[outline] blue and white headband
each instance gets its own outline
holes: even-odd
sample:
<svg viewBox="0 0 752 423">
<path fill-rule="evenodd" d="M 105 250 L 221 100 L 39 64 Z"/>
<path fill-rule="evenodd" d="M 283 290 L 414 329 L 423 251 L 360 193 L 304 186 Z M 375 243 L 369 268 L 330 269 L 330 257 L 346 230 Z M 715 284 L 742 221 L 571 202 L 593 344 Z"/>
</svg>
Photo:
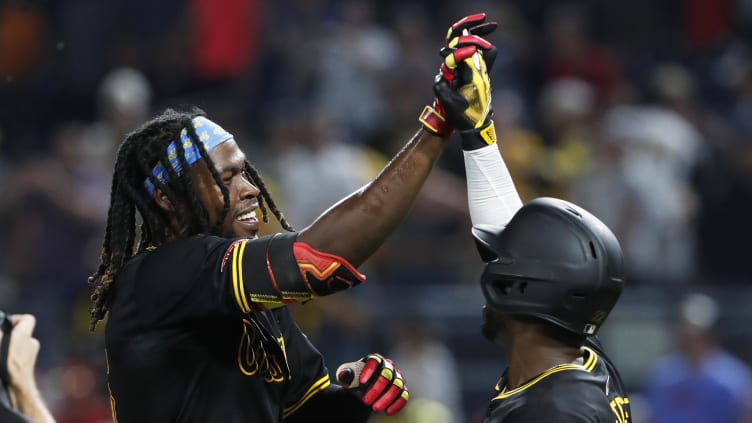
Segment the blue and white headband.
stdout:
<svg viewBox="0 0 752 423">
<path fill-rule="evenodd" d="M 192 119 L 192 123 L 199 139 L 202 142 L 207 153 L 211 152 L 215 148 L 222 143 L 233 138 L 233 136 L 217 124 L 202 116 L 199 116 Z M 180 138 L 184 151 L 185 162 L 190 166 L 198 161 L 201 157 L 199 149 L 193 142 L 188 133 L 186 128 L 181 131 Z M 173 169 L 178 175 L 182 170 L 182 166 L 177 156 L 177 148 L 174 140 L 167 147 L 168 158 Z M 169 176 L 168 172 L 161 161 L 155 165 L 152 171 L 152 175 L 161 182 L 166 184 Z M 144 182 L 145 187 L 151 196 L 154 194 L 155 186 L 148 177 Z"/>
</svg>

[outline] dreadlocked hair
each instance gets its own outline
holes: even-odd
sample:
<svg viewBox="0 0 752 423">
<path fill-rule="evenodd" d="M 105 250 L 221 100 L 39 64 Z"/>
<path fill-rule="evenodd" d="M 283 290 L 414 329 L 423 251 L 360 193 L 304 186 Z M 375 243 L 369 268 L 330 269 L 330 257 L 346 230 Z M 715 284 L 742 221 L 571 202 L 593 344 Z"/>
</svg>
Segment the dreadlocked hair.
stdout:
<svg viewBox="0 0 752 423">
<path fill-rule="evenodd" d="M 147 178 L 156 188 L 163 192 L 174 207 L 176 216 L 183 231 L 179 235 L 203 233 L 219 233 L 230 206 L 229 193 L 203 144 L 198 137 L 192 123 L 193 118 L 206 115 L 201 109 L 195 108 L 187 112 L 179 112 L 169 108 L 125 137 L 118 150 L 112 180 L 110 203 L 99 267 L 87 280 L 92 289 L 91 299 L 93 304 L 90 314 L 90 331 L 94 330 L 98 322 L 103 319 L 109 309 L 112 285 L 127 260 L 152 246 L 158 246 L 171 235 L 169 217 L 155 202 L 143 184 Z M 178 141 L 184 128 L 206 164 L 215 182 L 222 192 L 224 206 L 216 222 L 210 222 L 208 213 L 198 197 L 185 155 L 183 143 Z M 268 222 L 266 203 L 282 227 L 290 232 L 294 230 L 277 207 L 259 173 L 247 160 L 244 167 L 244 175 L 261 191 L 258 200 L 264 222 Z M 179 173 L 175 171 L 168 156 L 168 146 L 173 140 L 176 148 L 177 158 L 183 171 Z M 168 174 L 167 183 L 163 182 L 152 174 L 154 167 L 161 162 Z"/>
<path fill-rule="evenodd" d="M 276 205 L 260 175 L 253 165 L 252 166 L 247 160 L 245 163 L 244 172 L 250 180 L 260 191 L 261 195 L 258 199 L 259 207 L 262 212 L 262 218 L 265 223 L 268 222 L 268 215 L 264 200 L 268 204 L 270 209 L 282 227 L 286 230 L 292 232 L 295 230 L 288 222 L 283 214 Z"/>
</svg>

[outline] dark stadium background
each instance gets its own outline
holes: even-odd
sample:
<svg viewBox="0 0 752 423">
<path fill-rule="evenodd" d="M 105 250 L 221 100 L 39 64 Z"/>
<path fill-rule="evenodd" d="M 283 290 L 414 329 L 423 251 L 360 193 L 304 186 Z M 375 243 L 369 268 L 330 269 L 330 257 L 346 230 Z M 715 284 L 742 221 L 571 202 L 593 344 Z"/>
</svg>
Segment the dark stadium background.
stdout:
<svg viewBox="0 0 752 423">
<path fill-rule="evenodd" d="M 432 96 L 431 84 L 440 62 L 438 54 L 448 24 L 467 14 L 483 10 L 501 25 L 489 38 L 500 50 L 493 71 L 495 120 L 502 150 L 524 200 L 543 195 L 563 197 L 590 209 L 616 231 L 624 247 L 629 277 L 627 289 L 601 334 L 631 391 L 635 423 L 649 418 L 644 391 L 657 359 L 675 346 L 675 307 L 687 292 L 703 292 L 719 302 L 717 329 L 724 346 L 748 363 L 752 360 L 752 266 L 749 259 L 752 219 L 752 2 L 744 0 L 510 0 L 506 1 L 146 0 L 1 0 L 0 5 L 0 308 L 36 314 L 42 350 L 38 364 L 39 383 L 59 422 L 93 423 L 110 420 L 105 374 L 102 324 L 94 334 L 88 333 L 88 275 L 95 270 L 101 244 L 114 151 L 125 133 L 163 108 L 198 105 L 231 132 L 266 178 L 290 221 L 300 229 L 336 200 L 367 181 L 419 126 L 416 117 Z M 505 362 L 502 352 L 479 336 L 481 294 L 476 283 L 481 267 L 470 238 L 461 150 L 453 139 L 412 214 L 387 244 L 362 269 L 369 281 L 352 292 L 295 307 L 301 325 L 324 353 L 331 368 L 374 350 L 393 355 L 406 374 L 413 401 L 399 421 L 451 421 L 478 422 Z M 270 223 L 264 233 L 280 230 Z"/>
</svg>

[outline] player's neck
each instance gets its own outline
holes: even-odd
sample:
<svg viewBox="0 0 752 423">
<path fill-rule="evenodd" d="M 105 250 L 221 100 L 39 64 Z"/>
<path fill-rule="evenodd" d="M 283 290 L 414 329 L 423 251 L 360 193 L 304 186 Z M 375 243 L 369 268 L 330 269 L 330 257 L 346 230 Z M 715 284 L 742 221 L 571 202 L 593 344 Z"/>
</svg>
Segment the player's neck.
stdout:
<svg viewBox="0 0 752 423">
<path fill-rule="evenodd" d="M 507 349 L 508 356 L 507 389 L 515 389 L 539 375 L 555 367 L 566 364 L 583 364 L 583 349 L 564 345 L 539 334 L 527 334 L 513 337 Z"/>
</svg>

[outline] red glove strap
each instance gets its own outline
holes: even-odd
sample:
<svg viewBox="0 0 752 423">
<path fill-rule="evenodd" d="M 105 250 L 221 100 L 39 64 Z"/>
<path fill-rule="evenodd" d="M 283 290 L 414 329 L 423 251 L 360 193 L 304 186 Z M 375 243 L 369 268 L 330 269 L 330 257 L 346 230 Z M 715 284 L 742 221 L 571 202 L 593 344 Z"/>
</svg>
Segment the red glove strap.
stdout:
<svg viewBox="0 0 752 423">
<path fill-rule="evenodd" d="M 450 138 L 454 129 L 445 117 L 446 114 L 443 108 L 439 102 L 435 100 L 431 106 L 426 105 L 419 117 L 419 121 L 422 123 L 424 128 L 428 131 L 443 138 Z"/>
</svg>

